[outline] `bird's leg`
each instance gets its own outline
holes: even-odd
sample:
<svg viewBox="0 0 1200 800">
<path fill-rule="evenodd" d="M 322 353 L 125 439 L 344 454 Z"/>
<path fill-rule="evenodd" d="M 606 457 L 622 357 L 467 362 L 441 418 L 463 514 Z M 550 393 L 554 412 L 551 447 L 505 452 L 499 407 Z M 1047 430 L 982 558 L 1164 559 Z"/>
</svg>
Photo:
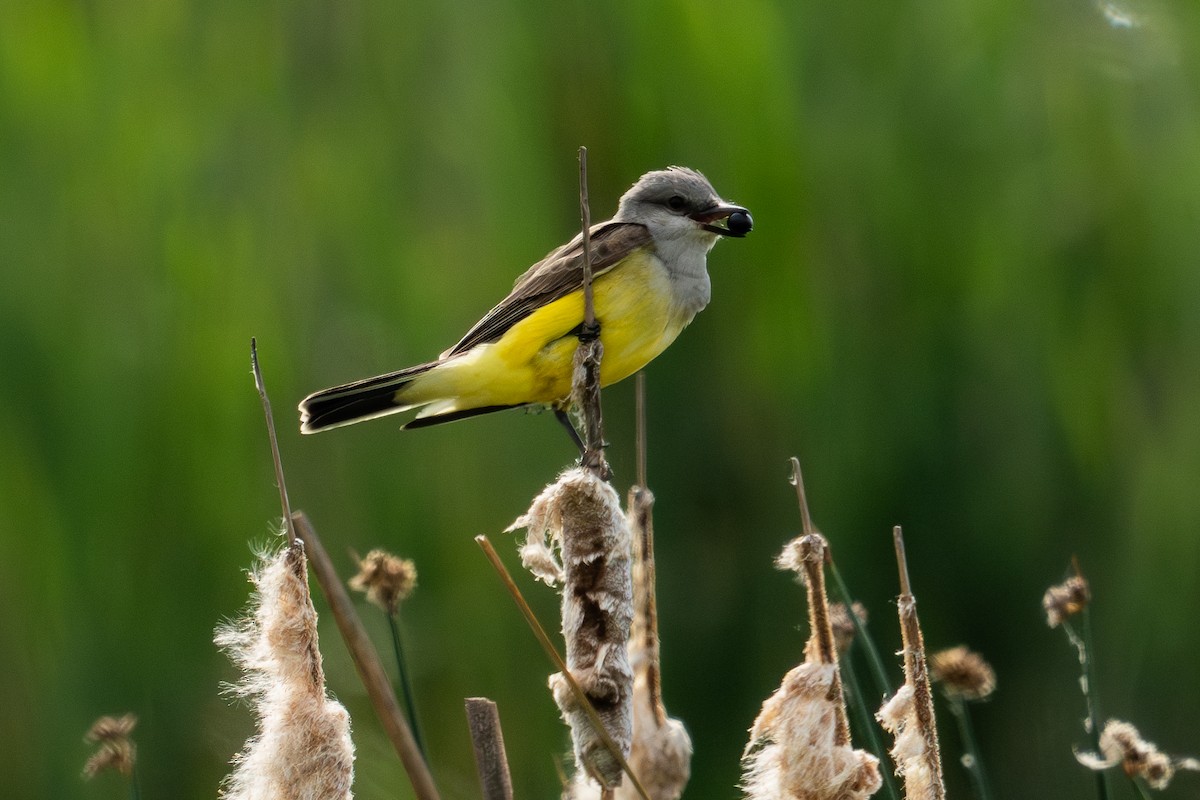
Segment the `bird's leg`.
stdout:
<svg viewBox="0 0 1200 800">
<path fill-rule="evenodd" d="M 565 429 L 582 456 L 586 451 L 586 447 L 578 432 L 574 426 L 567 411 L 560 407 L 555 406 L 553 410 L 556 418 Z"/>
</svg>

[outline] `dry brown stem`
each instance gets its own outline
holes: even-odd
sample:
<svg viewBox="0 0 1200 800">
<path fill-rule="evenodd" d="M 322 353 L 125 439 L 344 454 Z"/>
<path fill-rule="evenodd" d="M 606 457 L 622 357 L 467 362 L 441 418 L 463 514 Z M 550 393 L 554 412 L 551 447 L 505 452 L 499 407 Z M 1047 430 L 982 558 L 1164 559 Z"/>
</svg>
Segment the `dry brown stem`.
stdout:
<svg viewBox="0 0 1200 800">
<path fill-rule="evenodd" d="M 465 707 L 474 750 L 477 769 L 481 784 L 483 800 L 513 800 L 513 791 L 502 731 L 496 704 L 487 698 L 466 698 Z"/>
<path fill-rule="evenodd" d="M 897 773 L 905 778 L 906 800 L 945 800 L 945 792 L 931 691 L 922 634 L 916 611 L 916 601 L 911 591 L 903 537 L 898 525 L 893 531 L 901 588 L 898 600 L 898 609 L 903 645 L 905 684 L 881 709 L 878 716 L 883 726 L 894 734 L 896 739 L 892 754 L 897 766 Z"/>
</svg>

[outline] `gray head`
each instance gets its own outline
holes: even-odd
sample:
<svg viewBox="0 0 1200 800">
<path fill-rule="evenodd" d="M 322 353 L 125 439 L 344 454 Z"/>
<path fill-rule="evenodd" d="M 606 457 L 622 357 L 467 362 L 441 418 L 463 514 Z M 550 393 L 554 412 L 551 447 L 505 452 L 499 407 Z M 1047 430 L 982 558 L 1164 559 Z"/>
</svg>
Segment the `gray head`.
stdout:
<svg viewBox="0 0 1200 800">
<path fill-rule="evenodd" d="M 657 240 L 687 236 L 695 236 L 711 244 L 719 236 L 742 237 L 752 228 L 752 220 L 747 209 L 726 202 L 719 197 L 710 183 L 701 173 L 684 167 L 672 166 L 667 169 L 646 173 L 622 196 L 614 221 L 637 222 L 646 225 Z"/>
</svg>

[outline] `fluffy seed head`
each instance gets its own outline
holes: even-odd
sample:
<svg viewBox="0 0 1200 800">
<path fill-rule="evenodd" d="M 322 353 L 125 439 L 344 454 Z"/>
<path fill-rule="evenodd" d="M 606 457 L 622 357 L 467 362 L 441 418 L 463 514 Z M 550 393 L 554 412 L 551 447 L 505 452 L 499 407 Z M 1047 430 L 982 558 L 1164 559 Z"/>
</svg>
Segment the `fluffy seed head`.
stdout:
<svg viewBox="0 0 1200 800">
<path fill-rule="evenodd" d="M 375 549 L 359 562 L 360 571 L 349 580 L 350 589 L 365 592 L 368 600 L 391 615 L 397 613 L 400 603 L 411 595 L 417 584 L 417 572 L 413 561 L 401 558 L 381 549 Z"/>
<path fill-rule="evenodd" d="M 1043 606 L 1047 615 L 1047 620 L 1049 627 L 1054 628 L 1070 617 L 1080 612 L 1089 603 L 1091 598 L 1089 585 L 1083 575 L 1076 575 L 1069 578 L 1064 583 L 1049 587 L 1043 598 Z"/>
<path fill-rule="evenodd" d="M 868 797 L 880 788 L 882 780 L 877 759 L 868 753 L 839 742 L 840 691 L 834 691 L 837 684 L 837 665 L 807 662 L 791 670 L 776 693 L 766 700 L 751 730 L 750 741 L 743 756 L 743 788 L 749 800 L 858 800 Z"/>
<path fill-rule="evenodd" d="M 1099 758 L 1092 754 L 1082 754 L 1077 758 L 1087 767 L 1099 770 L 1120 764 L 1127 776 L 1143 778 L 1152 789 L 1166 789 L 1175 773 L 1176 765 L 1169 756 L 1159 751 L 1156 745 L 1144 740 L 1134 725 L 1111 718 L 1105 725 L 1100 738 L 1100 747 L 1103 758 Z"/>
<path fill-rule="evenodd" d="M 982 656 L 964 646 L 958 646 L 932 654 L 930 661 L 930 671 L 932 680 L 940 685 L 947 696 L 961 698 L 965 700 L 978 700 L 986 698 L 996 689 L 996 678 L 994 670 Z"/>
<path fill-rule="evenodd" d="M 97 719 L 84 737 L 87 742 L 98 744 L 98 749 L 87 761 L 84 768 L 84 776 L 89 779 L 106 769 L 112 769 L 128 777 L 132 774 L 136 761 L 136 747 L 131 738 L 131 734 L 137 723 L 137 717 L 130 713 L 120 717 L 104 716 Z"/>
</svg>

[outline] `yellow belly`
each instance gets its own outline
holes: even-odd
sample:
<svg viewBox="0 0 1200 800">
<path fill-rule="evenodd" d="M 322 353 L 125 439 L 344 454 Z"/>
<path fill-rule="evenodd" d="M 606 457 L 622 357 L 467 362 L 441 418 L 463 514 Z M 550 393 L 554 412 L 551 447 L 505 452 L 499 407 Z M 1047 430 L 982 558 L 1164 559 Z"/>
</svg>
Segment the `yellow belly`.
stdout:
<svg viewBox="0 0 1200 800">
<path fill-rule="evenodd" d="M 570 395 L 572 364 L 578 341 L 572 332 L 584 319 L 583 292 L 579 291 L 548 304 L 515 325 L 497 342 L 477 346 L 464 355 L 450 359 L 414 384 L 403 400 L 417 404 L 444 400 L 427 408 L 426 414 L 488 406 L 552 403 Z M 601 385 L 610 385 L 638 371 L 670 345 L 693 316 L 673 303 L 670 281 L 660 262 L 644 250 L 631 254 L 625 262 L 598 277 L 593 285 L 595 308 L 604 349 L 601 366 Z"/>
</svg>

